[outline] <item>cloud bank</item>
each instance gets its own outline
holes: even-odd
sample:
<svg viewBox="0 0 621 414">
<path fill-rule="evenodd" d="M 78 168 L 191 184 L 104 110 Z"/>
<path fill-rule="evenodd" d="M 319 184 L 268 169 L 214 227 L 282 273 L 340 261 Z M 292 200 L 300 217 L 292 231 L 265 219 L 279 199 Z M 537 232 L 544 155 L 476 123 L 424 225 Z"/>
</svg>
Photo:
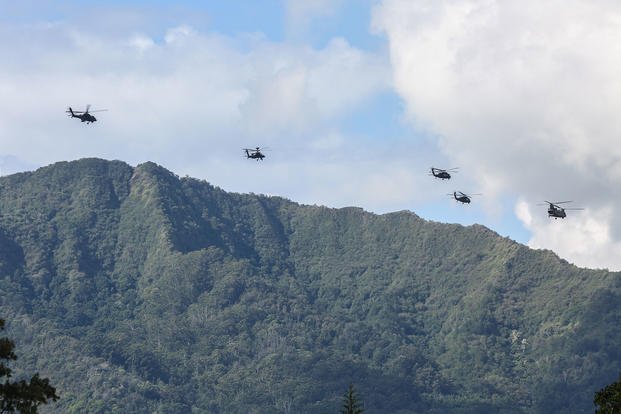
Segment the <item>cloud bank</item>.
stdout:
<svg viewBox="0 0 621 414">
<path fill-rule="evenodd" d="M 621 134 L 621 48 L 621 4 L 612 1 L 564 0 L 539 1 L 455 0 L 385 0 L 374 9 L 374 28 L 388 38 L 396 89 L 406 102 L 408 117 L 414 126 L 437 135 L 443 151 L 459 165 L 470 170 L 487 197 L 518 193 L 522 198 L 515 208 L 518 216 L 533 233 L 530 246 L 549 248 L 578 265 L 621 269 Z M 536 202 L 574 199 L 576 207 L 588 207 L 584 212 L 571 212 L 564 221 L 547 219 L 545 207 L 536 207 Z"/>
<path fill-rule="evenodd" d="M 180 24 L 155 34 L 119 28 L 88 30 L 88 25 L 59 22 L 17 25 L 0 25 L 0 53 L 6 57 L 0 64 L 0 155 L 11 156 L 23 165 L 44 165 L 52 162 L 89 156 L 125 160 L 134 164 L 152 159 L 181 175 L 187 174 L 206 179 L 228 190 L 284 195 L 298 201 L 336 206 L 357 205 L 376 211 L 401 209 L 423 194 L 402 190 L 414 187 L 414 181 L 428 178 L 411 167 L 413 151 L 407 141 L 394 141 L 389 151 L 382 149 L 384 136 L 374 140 L 362 134 L 349 134 L 340 128 L 340 123 L 377 97 L 391 91 L 391 71 L 384 55 L 365 51 L 352 46 L 343 38 L 335 38 L 320 48 L 269 40 L 259 33 L 241 33 L 233 37 L 199 30 L 193 26 Z M 81 109 L 87 104 L 110 110 L 96 115 L 100 121 L 88 126 L 65 116 L 66 106 Z M 260 164 L 244 159 L 241 147 L 272 146 L 268 160 Z"/>
</svg>

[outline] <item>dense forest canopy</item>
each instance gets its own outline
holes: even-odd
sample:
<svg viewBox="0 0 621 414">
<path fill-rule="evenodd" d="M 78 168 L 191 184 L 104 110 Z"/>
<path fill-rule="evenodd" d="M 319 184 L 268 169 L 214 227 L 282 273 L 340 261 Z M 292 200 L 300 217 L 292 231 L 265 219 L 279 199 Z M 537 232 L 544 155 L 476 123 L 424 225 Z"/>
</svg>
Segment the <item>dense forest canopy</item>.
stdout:
<svg viewBox="0 0 621 414">
<path fill-rule="evenodd" d="M 407 211 L 376 216 L 357 208 L 336 209 L 300 205 L 278 197 L 229 193 L 197 179 L 181 178 L 150 162 L 133 167 L 119 161 L 85 159 L 0 178 L 0 316 L 7 320 L 7 333 L 20 348 L 20 369 L 49 377 L 61 399 L 42 411 L 70 413 L 102 413 L 117 410 L 150 413 L 335 413 L 341 408 L 343 391 L 353 382 L 367 413 L 593 413 L 593 394 L 621 373 L 621 276 L 616 273 L 575 268 L 549 251 L 534 251 L 478 225 L 466 227 L 426 221 Z"/>
</svg>

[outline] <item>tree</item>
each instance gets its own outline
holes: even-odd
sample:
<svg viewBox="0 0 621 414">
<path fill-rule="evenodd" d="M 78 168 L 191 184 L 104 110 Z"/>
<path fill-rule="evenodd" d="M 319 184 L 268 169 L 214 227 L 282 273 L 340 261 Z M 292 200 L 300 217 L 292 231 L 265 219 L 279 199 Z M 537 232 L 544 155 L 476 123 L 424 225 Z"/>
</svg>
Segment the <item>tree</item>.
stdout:
<svg viewBox="0 0 621 414">
<path fill-rule="evenodd" d="M 12 371 L 4 362 L 0 362 L 0 379 L 6 377 L 4 383 L 0 383 L 0 413 L 9 413 L 17 411 L 23 414 L 36 414 L 39 405 L 48 403 L 48 400 L 57 401 L 58 399 L 55 388 L 50 385 L 48 378 L 40 378 L 37 372 L 29 381 L 22 380 L 15 382 L 10 382 L 9 379 Z M 17 357 L 13 350 L 15 346 L 14 342 L 5 337 L 0 339 L 0 360 L 7 361 L 17 360 Z M 0 330 L 4 329 L 5 320 L 0 319 Z"/>
<path fill-rule="evenodd" d="M 354 389 L 352 384 L 349 384 L 348 390 L 344 396 L 344 403 L 340 413 L 343 414 L 362 414 L 364 410 L 360 406 L 355 394 Z"/>
<path fill-rule="evenodd" d="M 621 374 L 618 380 L 595 393 L 594 402 L 597 407 L 596 414 L 621 414 Z"/>
</svg>

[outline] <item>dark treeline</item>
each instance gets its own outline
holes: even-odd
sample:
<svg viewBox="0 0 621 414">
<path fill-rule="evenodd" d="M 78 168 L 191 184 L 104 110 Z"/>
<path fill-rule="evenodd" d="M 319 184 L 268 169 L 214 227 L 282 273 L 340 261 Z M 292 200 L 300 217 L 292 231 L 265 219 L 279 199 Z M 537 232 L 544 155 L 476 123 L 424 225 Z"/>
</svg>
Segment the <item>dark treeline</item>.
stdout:
<svg viewBox="0 0 621 414">
<path fill-rule="evenodd" d="M 15 343 L 7 337 L 2 337 L 0 340 L 0 413 L 11 413 L 18 412 L 24 414 L 37 414 L 39 406 L 59 400 L 54 387 L 49 383 L 49 379 L 40 377 L 38 373 L 32 376 L 29 380 L 12 378 L 12 370 L 9 364 L 18 358 L 15 352 Z M 0 331 L 4 330 L 5 321 L 0 318 Z"/>
</svg>

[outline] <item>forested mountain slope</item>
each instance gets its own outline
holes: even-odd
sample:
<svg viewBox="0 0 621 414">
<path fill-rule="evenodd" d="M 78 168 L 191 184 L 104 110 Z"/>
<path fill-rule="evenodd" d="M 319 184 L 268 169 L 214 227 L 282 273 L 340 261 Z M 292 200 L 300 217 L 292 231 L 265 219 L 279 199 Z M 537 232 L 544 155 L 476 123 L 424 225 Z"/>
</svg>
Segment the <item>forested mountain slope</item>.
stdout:
<svg viewBox="0 0 621 414">
<path fill-rule="evenodd" d="M 407 211 L 377 216 L 356 208 L 335 209 L 300 205 L 281 198 L 227 193 L 203 181 L 179 177 L 150 162 L 132 168 L 123 162 L 85 159 L 0 178 L 0 316 L 8 320 L 6 333 L 17 341 L 16 371 L 39 372 L 54 384 L 62 400 L 44 409 L 51 412 L 88 413 L 120 412 L 169 413 L 336 413 L 347 384 L 353 381 L 369 413 L 593 413 L 592 394 L 621 373 L 621 274 L 575 268 L 548 251 L 533 251 L 478 225 L 467 227 L 428 222 Z"/>
</svg>

